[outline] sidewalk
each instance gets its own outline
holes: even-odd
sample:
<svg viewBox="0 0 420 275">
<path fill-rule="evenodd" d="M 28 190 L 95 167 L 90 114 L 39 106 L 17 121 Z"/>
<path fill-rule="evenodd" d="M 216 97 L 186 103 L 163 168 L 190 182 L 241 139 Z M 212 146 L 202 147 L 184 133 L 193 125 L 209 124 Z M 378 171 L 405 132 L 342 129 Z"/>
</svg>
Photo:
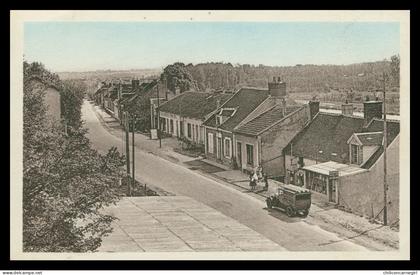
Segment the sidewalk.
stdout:
<svg viewBox="0 0 420 275">
<path fill-rule="evenodd" d="M 190 198 L 182 196 L 161 197 L 125 197 L 120 200 L 117 205 L 106 208 L 105 212 L 118 218 L 112 224 L 114 231 L 104 238 L 97 252 L 199 252 L 222 251 L 283 251 L 287 250 L 257 232 L 209 207 Z"/>
<path fill-rule="evenodd" d="M 309 224 L 316 225 L 325 230 L 336 233 L 346 239 L 352 239 L 354 242 L 374 250 L 389 250 L 398 249 L 399 237 L 399 232 L 387 226 L 384 227 L 378 224 L 371 223 L 365 218 L 337 209 L 333 204 L 326 202 L 324 198 L 314 193 L 312 197 L 312 205 L 308 216 L 302 220 Z M 204 176 L 209 177 L 223 184 L 229 185 L 234 188 L 239 190 L 243 190 L 250 195 L 262 201 L 271 194 L 274 193 L 280 183 L 269 178 L 269 187 L 268 191 L 263 190 L 263 185 L 257 185 L 257 189 L 253 191 L 250 190 L 249 181 L 249 176 L 238 170 L 229 170 L 225 167 L 206 159 L 200 158 L 194 158 L 174 152 L 173 148 L 179 147 L 179 141 L 175 138 L 165 138 L 161 140 L 162 145 L 159 149 L 159 141 L 151 139 L 143 134 L 135 133 L 135 143 L 136 147 L 170 161 L 189 168 Z M 122 139 L 125 136 L 119 123 L 111 116 L 97 106 L 92 105 L 102 124 L 107 128 L 110 133 Z"/>
<path fill-rule="evenodd" d="M 197 159 L 191 157 L 174 152 L 172 148 L 179 146 L 179 141 L 175 138 L 165 138 L 161 140 L 161 148 L 159 148 L 159 140 L 152 140 L 148 135 L 141 133 L 135 133 L 135 146 L 143 150 L 161 157 L 173 162 L 181 164 L 185 162 L 191 161 Z M 122 139 L 125 139 L 125 133 L 122 127 L 117 120 L 105 111 L 98 106 L 92 104 L 92 107 L 101 123 L 110 133 Z M 131 147 L 132 133 L 130 131 L 129 135 L 130 143 Z M 122 141 L 122 148 L 124 146 Z"/>
</svg>

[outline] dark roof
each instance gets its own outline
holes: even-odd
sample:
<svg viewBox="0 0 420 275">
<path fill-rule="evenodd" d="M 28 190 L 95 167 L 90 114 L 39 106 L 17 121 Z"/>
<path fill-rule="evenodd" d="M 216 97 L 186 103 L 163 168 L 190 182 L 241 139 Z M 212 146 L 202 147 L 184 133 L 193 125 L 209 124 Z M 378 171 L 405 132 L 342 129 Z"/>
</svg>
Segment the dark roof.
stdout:
<svg viewBox="0 0 420 275">
<path fill-rule="evenodd" d="M 220 113 L 217 113 L 222 116 L 226 116 L 230 117 L 235 111 L 235 109 L 224 109 L 222 108 Z"/>
<path fill-rule="evenodd" d="M 383 133 L 381 132 L 371 133 L 373 132 L 367 132 L 365 133 L 355 133 L 355 134 L 362 144 L 366 146 L 382 145 L 383 135 Z"/>
<path fill-rule="evenodd" d="M 114 99 L 118 98 L 118 88 L 114 86 L 111 86 L 106 89 L 104 93 L 104 97 L 108 97 L 114 100 Z"/>
<path fill-rule="evenodd" d="M 388 145 L 392 142 L 399 133 L 400 131 L 400 122 L 398 121 L 391 120 L 387 120 L 387 133 L 388 133 L 387 137 L 387 141 Z M 384 122 L 383 119 L 380 119 L 374 118 L 367 126 L 364 130 L 364 132 L 383 132 L 383 126 Z"/>
<path fill-rule="evenodd" d="M 362 132 L 364 122 L 364 118 L 346 116 L 327 113 L 318 113 L 308 126 L 305 127 L 291 142 L 287 148 L 286 151 L 290 153 L 290 144 L 292 145 L 292 155 L 303 157 L 320 161 L 320 162 L 333 161 L 341 163 L 348 163 L 348 147 L 347 140 L 354 134 L 352 133 Z M 322 154 L 318 152 L 322 150 Z"/>
<path fill-rule="evenodd" d="M 241 122 L 252 112 L 265 100 L 269 97 L 268 90 L 259 89 L 255 88 L 242 88 L 237 92 L 224 104 L 223 104 L 222 108 L 238 108 L 234 115 L 221 124 L 218 128 L 225 130 L 231 131 Z M 215 115 L 213 115 L 203 124 L 210 127 L 216 127 Z"/>
<path fill-rule="evenodd" d="M 283 106 L 277 105 L 245 124 L 238 127 L 235 131 L 235 133 L 245 134 L 250 135 L 257 136 L 262 132 L 270 127 L 275 125 L 275 124 L 283 119 L 285 115 L 287 115 L 297 110 L 297 109 L 304 108 L 303 106 L 287 106 L 283 115 Z"/>
<path fill-rule="evenodd" d="M 220 104 L 222 104 L 231 97 L 231 95 L 225 94 L 216 94 L 196 92 L 185 92 L 177 96 L 161 105 L 160 111 L 180 115 L 184 117 L 194 118 L 199 119 L 204 119 L 207 115 L 216 110 L 217 106 L 217 100 L 220 100 Z"/>
<path fill-rule="evenodd" d="M 389 146 L 395 139 L 398 135 L 400 131 L 400 125 L 399 121 L 388 121 L 387 119 L 387 146 Z M 378 160 L 382 154 L 384 150 L 384 146 L 381 146 L 361 167 L 367 169 L 371 167 Z M 366 127 L 365 131 L 371 132 L 376 131 L 383 131 L 383 119 L 373 119 L 370 124 Z"/>
</svg>

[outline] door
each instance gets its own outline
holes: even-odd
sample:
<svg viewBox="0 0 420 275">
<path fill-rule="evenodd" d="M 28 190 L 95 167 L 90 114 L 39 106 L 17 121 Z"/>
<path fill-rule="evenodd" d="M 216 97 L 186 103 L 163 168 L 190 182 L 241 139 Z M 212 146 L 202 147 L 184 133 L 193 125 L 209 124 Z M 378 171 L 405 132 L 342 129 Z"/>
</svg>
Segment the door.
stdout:
<svg viewBox="0 0 420 275">
<path fill-rule="evenodd" d="M 241 143 L 239 142 L 237 142 L 237 162 L 239 169 L 243 170 L 242 169 L 242 152 Z"/>
<path fill-rule="evenodd" d="M 337 184 L 337 179 L 331 179 L 328 181 L 329 185 L 329 202 L 332 202 L 336 203 L 337 192 L 336 188 Z"/>
<path fill-rule="evenodd" d="M 217 159 L 221 159 L 221 154 L 222 150 L 221 143 L 221 138 L 217 137 Z"/>
</svg>

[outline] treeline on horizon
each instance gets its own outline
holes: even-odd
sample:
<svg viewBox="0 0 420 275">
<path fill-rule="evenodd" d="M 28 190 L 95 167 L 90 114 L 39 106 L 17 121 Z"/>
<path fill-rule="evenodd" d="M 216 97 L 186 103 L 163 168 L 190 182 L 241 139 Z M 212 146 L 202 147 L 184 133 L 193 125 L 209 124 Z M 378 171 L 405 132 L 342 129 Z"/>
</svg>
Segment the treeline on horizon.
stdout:
<svg viewBox="0 0 420 275">
<path fill-rule="evenodd" d="M 243 64 L 243 65 L 227 63 L 203 63 L 194 65 L 190 64 L 176 63 L 170 66 L 179 66 L 181 71 L 184 67 L 191 74 L 195 88 L 201 91 L 223 89 L 236 89 L 244 86 L 259 87 L 267 87 L 267 83 L 274 77 L 280 77 L 282 81 L 286 82 L 289 93 L 300 93 L 313 92 L 318 93 L 334 91 L 344 91 L 366 92 L 381 88 L 379 80 L 383 72 L 387 72 L 389 76 L 388 88 L 389 86 L 393 92 L 399 92 L 399 56 L 392 56 L 391 60 L 387 60 L 346 65 L 314 65 L 276 66 L 255 65 Z"/>
<path fill-rule="evenodd" d="M 143 78 L 159 78 L 167 80 L 168 89 L 179 89 L 184 90 L 193 89 L 198 91 L 233 90 L 246 86 L 267 88 L 267 82 L 274 77 L 280 77 L 282 81 L 287 82 L 288 93 L 325 93 L 334 91 L 341 92 L 370 92 L 382 88 L 380 79 L 383 72 L 387 72 L 390 77 L 387 85 L 391 92 L 399 93 L 399 66 L 400 58 L 397 54 L 387 59 L 380 61 L 359 63 L 347 65 L 314 65 L 310 64 L 290 66 L 273 66 L 242 64 L 235 64 L 219 62 L 212 62 L 195 64 L 178 62 L 166 66 L 163 71 L 157 72 L 153 75 L 149 74 L 145 75 L 143 70 L 119 71 L 97 71 L 93 74 L 89 72 L 85 74 L 77 73 L 78 77 L 84 77 L 86 82 L 90 83 L 96 88 L 98 82 L 120 79 Z"/>
</svg>

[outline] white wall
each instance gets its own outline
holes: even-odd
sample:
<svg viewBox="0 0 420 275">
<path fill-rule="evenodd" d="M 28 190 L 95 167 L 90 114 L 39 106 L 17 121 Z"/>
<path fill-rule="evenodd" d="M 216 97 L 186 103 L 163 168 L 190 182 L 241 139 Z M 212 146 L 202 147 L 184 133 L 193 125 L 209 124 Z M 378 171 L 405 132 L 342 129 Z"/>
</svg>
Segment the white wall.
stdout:
<svg viewBox="0 0 420 275">
<path fill-rule="evenodd" d="M 179 136 L 180 121 L 183 121 L 183 132 L 185 137 L 190 140 L 197 143 L 204 144 L 205 139 L 204 136 L 204 128 L 202 125 L 203 121 L 198 119 L 193 119 L 184 117 L 184 118 L 178 115 L 165 112 L 161 112 L 160 115 L 161 118 L 170 119 L 168 120 L 172 119 L 174 124 L 174 130 L 172 134 L 174 136 Z M 191 129 L 191 137 L 188 137 L 188 123 L 190 123 L 192 128 Z M 167 129 L 170 129 L 170 125 L 167 121 Z M 196 129 L 198 129 L 198 134 L 196 134 Z M 165 132 L 169 133 L 171 132 L 167 131 Z"/>
<path fill-rule="evenodd" d="M 380 146 L 363 146 L 363 163 L 367 161 L 379 147 Z"/>
</svg>

